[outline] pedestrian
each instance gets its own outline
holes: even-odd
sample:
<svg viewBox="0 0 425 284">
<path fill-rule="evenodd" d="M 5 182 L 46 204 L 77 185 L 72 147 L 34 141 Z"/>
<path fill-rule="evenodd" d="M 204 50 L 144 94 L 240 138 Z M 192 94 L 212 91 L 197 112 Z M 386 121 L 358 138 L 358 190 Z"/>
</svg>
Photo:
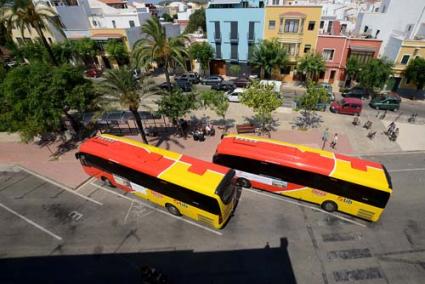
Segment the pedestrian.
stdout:
<svg viewBox="0 0 425 284">
<path fill-rule="evenodd" d="M 322 151 L 324 148 L 326 143 L 329 138 L 329 130 L 330 129 L 326 128 L 322 135 Z"/>
<path fill-rule="evenodd" d="M 339 134 L 335 133 L 332 141 L 330 144 L 330 147 L 334 149 L 335 149 L 338 139 L 338 135 Z"/>
</svg>

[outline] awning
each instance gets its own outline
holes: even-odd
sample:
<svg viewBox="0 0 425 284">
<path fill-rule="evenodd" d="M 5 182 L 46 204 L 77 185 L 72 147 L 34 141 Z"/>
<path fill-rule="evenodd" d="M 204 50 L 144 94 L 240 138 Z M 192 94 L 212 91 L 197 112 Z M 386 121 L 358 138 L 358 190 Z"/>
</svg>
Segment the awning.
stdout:
<svg viewBox="0 0 425 284">
<path fill-rule="evenodd" d="M 349 47 L 352 51 L 365 52 L 375 52 L 378 50 L 374 48 L 373 47 L 363 46 L 349 46 Z"/>
<path fill-rule="evenodd" d="M 210 3 L 211 4 L 238 4 L 242 1 L 240 0 L 211 0 Z"/>
<path fill-rule="evenodd" d="M 124 35 L 115 33 L 111 33 L 109 34 L 96 34 L 91 36 L 91 39 L 96 40 L 102 40 L 115 39 L 119 39 L 124 37 Z"/>
</svg>

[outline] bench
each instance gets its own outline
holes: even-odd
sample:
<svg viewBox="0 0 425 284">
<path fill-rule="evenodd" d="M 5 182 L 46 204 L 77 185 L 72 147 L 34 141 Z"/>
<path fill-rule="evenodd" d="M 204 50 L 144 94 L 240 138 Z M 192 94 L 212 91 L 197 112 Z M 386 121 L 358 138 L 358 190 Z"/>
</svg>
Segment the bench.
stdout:
<svg viewBox="0 0 425 284">
<path fill-rule="evenodd" d="M 255 133 L 256 131 L 256 127 L 254 125 L 250 124 L 238 124 L 240 125 L 236 125 L 236 129 L 238 134 L 245 133 Z"/>
</svg>

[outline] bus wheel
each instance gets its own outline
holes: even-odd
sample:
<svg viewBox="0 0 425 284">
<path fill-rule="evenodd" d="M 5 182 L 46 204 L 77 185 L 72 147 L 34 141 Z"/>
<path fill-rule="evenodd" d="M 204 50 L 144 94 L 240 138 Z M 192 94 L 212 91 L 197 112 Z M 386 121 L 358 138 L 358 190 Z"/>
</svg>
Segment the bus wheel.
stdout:
<svg viewBox="0 0 425 284">
<path fill-rule="evenodd" d="M 171 213 L 173 215 L 178 216 L 182 216 L 182 215 L 178 209 L 174 206 L 170 204 L 167 203 L 165 206 L 169 213 Z"/>
<path fill-rule="evenodd" d="M 321 204 L 321 208 L 328 212 L 333 212 L 337 210 L 337 204 L 335 202 L 331 201 L 326 201 Z"/>
<path fill-rule="evenodd" d="M 111 187 L 115 187 L 109 179 L 103 176 L 102 175 L 101 179 L 104 184 Z"/>
<path fill-rule="evenodd" d="M 239 178 L 237 181 L 237 185 L 241 186 L 245 188 L 250 188 L 251 186 L 250 182 L 247 179 L 243 178 Z"/>
</svg>

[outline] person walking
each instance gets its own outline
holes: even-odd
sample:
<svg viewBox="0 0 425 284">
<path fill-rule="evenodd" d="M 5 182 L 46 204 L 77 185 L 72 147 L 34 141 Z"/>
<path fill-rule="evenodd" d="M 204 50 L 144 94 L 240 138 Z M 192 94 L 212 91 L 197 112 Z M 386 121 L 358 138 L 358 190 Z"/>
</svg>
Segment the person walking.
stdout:
<svg viewBox="0 0 425 284">
<path fill-rule="evenodd" d="M 326 128 L 322 135 L 322 147 L 321 149 L 323 150 L 327 141 L 329 138 L 329 130 L 330 129 Z"/>
<path fill-rule="evenodd" d="M 338 135 L 339 134 L 335 133 L 332 141 L 330 144 L 330 147 L 333 149 L 335 149 L 338 139 Z"/>
</svg>

